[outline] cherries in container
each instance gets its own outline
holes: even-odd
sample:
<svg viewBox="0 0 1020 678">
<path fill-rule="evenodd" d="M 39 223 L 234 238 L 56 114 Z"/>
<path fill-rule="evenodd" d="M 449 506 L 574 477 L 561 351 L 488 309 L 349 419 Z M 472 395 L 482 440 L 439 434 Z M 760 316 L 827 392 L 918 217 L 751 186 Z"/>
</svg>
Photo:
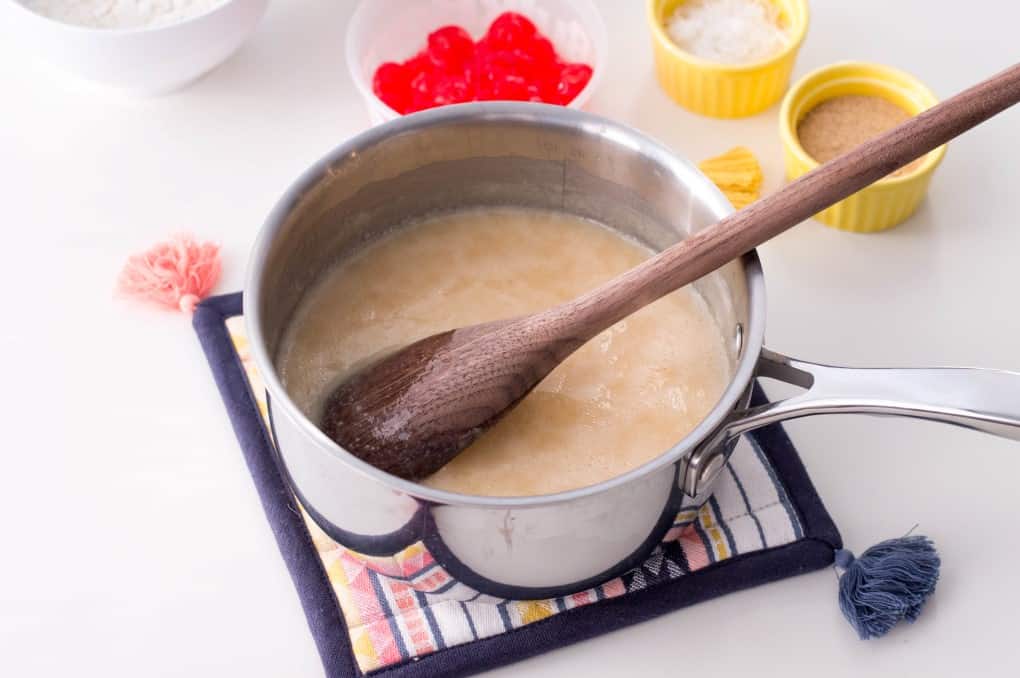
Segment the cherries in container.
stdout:
<svg viewBox="0 0 1020 678">
<path fill-rule="evenodd" d="M 434 107 L 472 101 L 531 101 L 580 107 L 589 97 L 605 58 L 606 40 L 603 21 L 589 0 L 551 0 L 524 4 L 526 11 L 498 11 L 489 0 L 426 0 L 410 3 L 385 0 L 365 0 L 356 11 L 349 28 L 347 50 L 351 72 L 375 122 Z M 494 5 L 511 9 L 521 4 L 508 0 Z"/>
<path fill-rule="evenodd" d="M 388 62 L 378 67 L 373 78 L 373 92 L 391 108 L 403 114 L 449 104 L 484 100 L 508 100 L 568 104 L 589 82 L 593 72 L 590 64 L 564 62 L 549 39 L 524 15 L 506 11 L 495 19 L 484 36 L 476 42 L 464 28 L 454 25 L 442 26 L 428 35 L 426 47 L 414 57 L 402 63 Z"/>
</svg>

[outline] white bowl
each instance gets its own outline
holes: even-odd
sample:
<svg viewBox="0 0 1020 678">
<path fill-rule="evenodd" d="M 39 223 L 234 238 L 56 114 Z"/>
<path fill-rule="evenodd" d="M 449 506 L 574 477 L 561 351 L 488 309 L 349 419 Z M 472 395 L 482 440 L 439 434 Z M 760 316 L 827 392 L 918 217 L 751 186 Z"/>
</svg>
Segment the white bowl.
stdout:
<svg viewBox="0 0 1020 678">
<path fill-rule="evenodd" d="M 25 50 L 77 77 L 98 84 L 140 96 L 167 93 L 188 84 L 220 64 L 236 51 L 253 31 L 266 9 L 269 0 L 228 0 L 210 11 L 175 23 L 150 27 L 119 29 L 94 28 L 68 24 L 36 14 L 16 0 L 0 0 L 0 28 L 7 31 L 6 41 L 18 41 Z"/>
<path fill-rule="evenodd" d="M 584 109 L 602 76 L 608 55 L 608 37 L 603 19 L 591 0 L 414 0 L 362 0 L 352 16 L 347 30 L 346 57 L 351 76 L 367 107 L 372 123 L 376 124 L 400 117 L 400 113 L 389 107 L 374 94 L 371 82 L 378 66 L 387 61 L 405 61 L 425 47 L 428 34 L 441 26 L 455 24 L 462 26 L 477 40 L 487 29 L 492 20 L 505 11 L 515 11 L 524 14 L 551 40 L 559 55 L 567 61 L 589 63 L 594 72 L 587 85 L 567 106 Z"/>
</svg>

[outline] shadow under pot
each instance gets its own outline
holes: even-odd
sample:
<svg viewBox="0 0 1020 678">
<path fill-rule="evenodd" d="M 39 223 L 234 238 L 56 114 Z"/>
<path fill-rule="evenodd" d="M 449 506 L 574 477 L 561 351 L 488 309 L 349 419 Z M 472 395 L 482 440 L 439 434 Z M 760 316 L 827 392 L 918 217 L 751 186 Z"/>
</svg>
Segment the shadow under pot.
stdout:
<svg viewBox="0 0 1020 678">
<path fill-rule="evenodd" d="M 538 104 L 472 103 L 407 116 L 369 130 L 332 151 L 297 180 L 269 215 L 255 246 L 245 291 L 244 309 L 252 353 L 268 390 L 270 415 L 281 465 L 297 497 L 315 522 L 338 543 L 367 555 L 389 555 L 421 540 L 452 576 L 479 591 L 499 597 L 534 599 L 578 591 L 621 574 L 646 558 L 673 524 L 679 510 L 704 504 L 739 434 L 789 418 L 832 412 L 904 415 L 948 422 L 1016 439 L 1020 438 L 1020 375 L 989 369 L 855 369 L 825 366 L 794 360 L 762 348 L 765 308 L 763 272 L 754 252 L 693 283 L 727 341 L 732 378 L 716 405 L 697 427 L 656 459 L 604 483 L 560 493 L 533 497 L 485 497 L 454 494 L 393 477 L 359 460 L 326 437 L 289 399 L 273 363 L 282 337 L 306 291 L 326 271 L 398 225 L 427 214 L 464 208 L 512 205 L 561 211 L 600 222 L 658 251 L 710 225 L 733 210 L 722 194 L 694 165 L 628 127 L 586 113 Z M 784 401 L 750 406 L 751 385 L 756 374 L 801 386 L 805 391 Z"/>
</svg>

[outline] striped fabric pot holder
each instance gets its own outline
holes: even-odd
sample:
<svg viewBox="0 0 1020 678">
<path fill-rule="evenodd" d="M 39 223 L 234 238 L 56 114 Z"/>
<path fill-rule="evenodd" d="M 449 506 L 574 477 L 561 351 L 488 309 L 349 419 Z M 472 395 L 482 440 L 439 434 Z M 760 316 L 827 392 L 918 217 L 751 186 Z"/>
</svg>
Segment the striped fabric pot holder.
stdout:
<svg viewBox="0 0 1020 678">
<path fill-rule="evenodd" d="M 527 601 L 498 599 L 479 593 L 448 574 L 421 542 L 386 557 L 360 555 L 333 541 L 310 520 L 281 477 L 265 422 L 266 406 L 261 381 L 249 357 L 241 312 L 241 294 L 211 298 L 198 307 L 193 320 L 272 528 L 307 615 L 328 676 L 336 678 L 368 674 L 391 677 L 466 675 L 528 657 L 724 594 L 828 566 L 842 542 L 789 440 L 778 425 L 742 438 L 710 502 L 683 510 L 659 547 L 642 566 L 592 589 L 557 598 Z"/>
</svg>

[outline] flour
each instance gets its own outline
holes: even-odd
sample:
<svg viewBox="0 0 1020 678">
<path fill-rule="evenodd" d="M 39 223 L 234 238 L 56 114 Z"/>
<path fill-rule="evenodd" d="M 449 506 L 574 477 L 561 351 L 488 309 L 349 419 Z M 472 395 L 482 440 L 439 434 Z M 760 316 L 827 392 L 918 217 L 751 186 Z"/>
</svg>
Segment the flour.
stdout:
<svg viewBox="0 0 1020 678">
<path fill-rule="evenodd" d="M 164 26 L 206 13 L 223 4 L 227 0 L 21 0 L 22 4 L 36 13 L 65 23 L 94 28 L 121 29 Z"/>
</svg>

